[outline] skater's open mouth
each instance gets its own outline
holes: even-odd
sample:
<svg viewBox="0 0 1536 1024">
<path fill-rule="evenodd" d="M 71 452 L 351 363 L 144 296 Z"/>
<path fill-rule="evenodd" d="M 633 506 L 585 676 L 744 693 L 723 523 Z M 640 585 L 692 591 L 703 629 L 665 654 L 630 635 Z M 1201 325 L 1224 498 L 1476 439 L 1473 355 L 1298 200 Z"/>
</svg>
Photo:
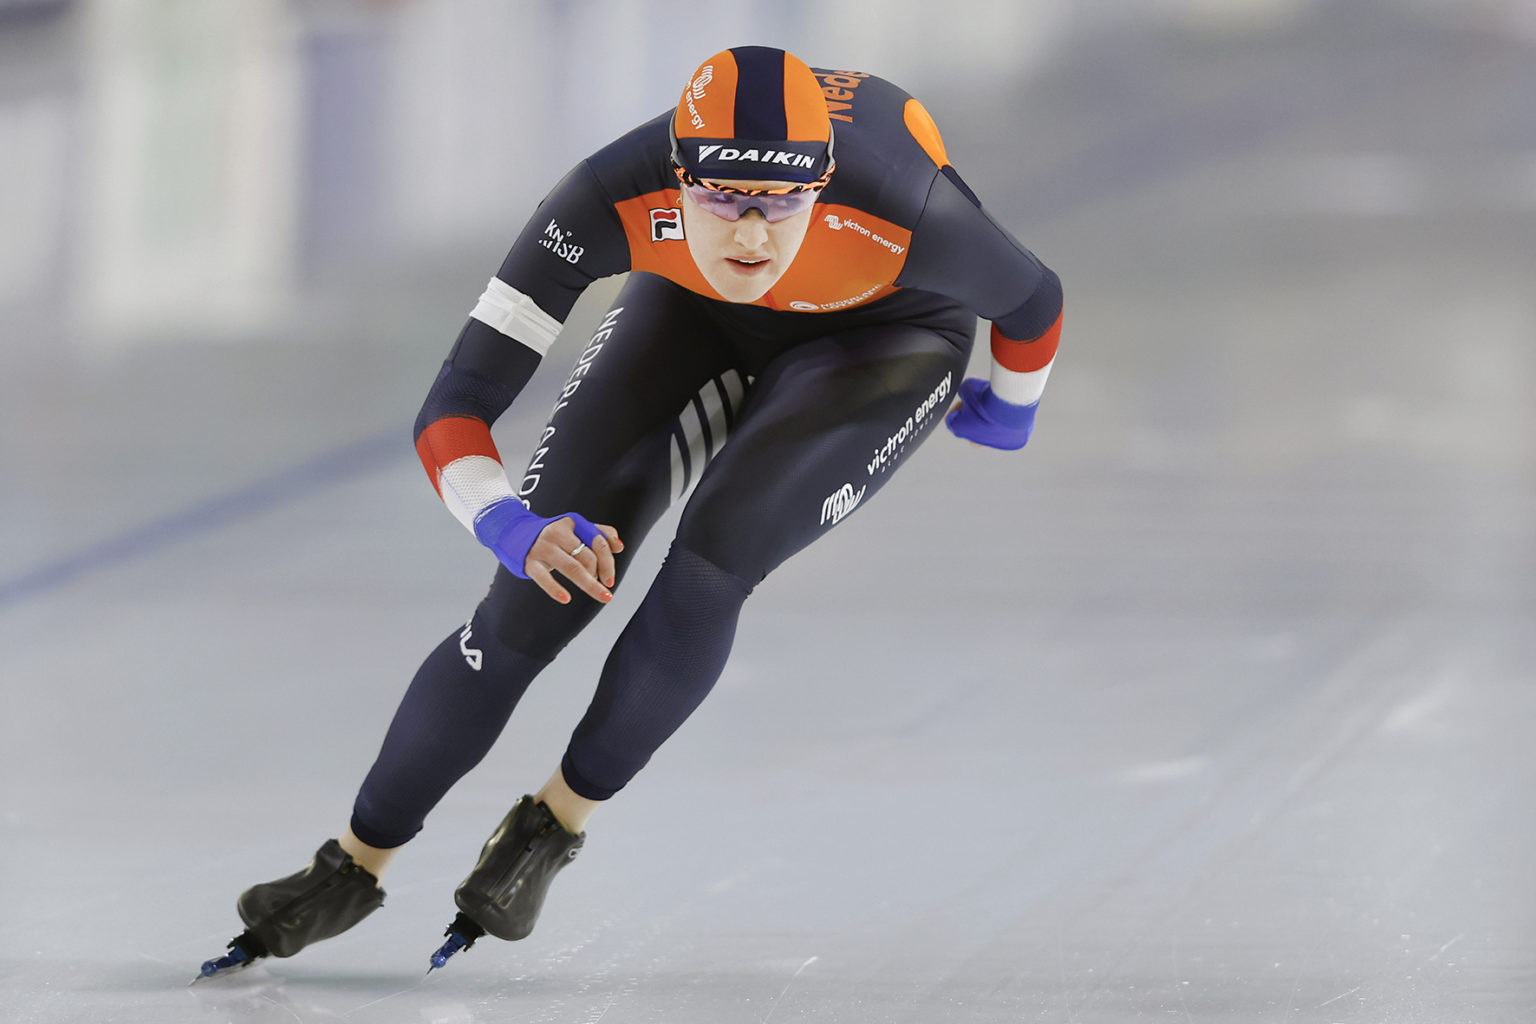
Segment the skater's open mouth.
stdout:
<svg viewBox="0 0 1536 1024">
<path fill-rule="evenodd" d="M 765 270 L 772 262 L 768 257 L 728 257 L 724 260 L 733 272 L 747 276 L 752 276 Z"/>
</svg>

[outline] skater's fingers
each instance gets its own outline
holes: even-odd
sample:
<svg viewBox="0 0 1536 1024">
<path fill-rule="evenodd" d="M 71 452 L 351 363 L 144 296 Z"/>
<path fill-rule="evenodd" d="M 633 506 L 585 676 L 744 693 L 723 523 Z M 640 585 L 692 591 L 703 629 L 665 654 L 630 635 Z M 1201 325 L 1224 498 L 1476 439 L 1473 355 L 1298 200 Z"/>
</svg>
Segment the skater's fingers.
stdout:
<svg viewBox="0 0 1536 1024">
<path fill-rule="evenodd" d="M 548 586 L 540 579 L 539 584 L 549 595 L 564 604 L 570 600 L 570 594 L 550 577 L 550 571 L 558 572 L 595 600 L 605 604 L 612 600 L 612 593 L 606 588 L 615 582 L 615 570 L 611 545 L 616 542 L 621 550 L 622 544 L 614 527 L 588 524 L 599 532 L 591 539 L 591 548 L 576 535 L 574 521 L 569 515 L 550 522 L 541 532 L 530 550 L 528 568 L 530 578 L 536 578 L 532 568 L 539 565 L 548 581 Z"/>
<path fill-rule="evenodd" d="M 530 558 L 526 568 L 528 578 L 541 588 L 549 597 L 561 604 L 568 604 L 571 600 L 571 594 L 555 580 L 549 567 L 542 562 Z"/>
<path fill-rule="evenodd" d="M 597 565 L 596 556 L 576 537 L 571 517 L 563 517 L 550 522 L 540 533 L 529 551 L 529 561 L 541 563 L 548 569 L 562 569 L 567 559 L 573 558 L 579 561 L 584 558 L 590 560 L 590 568 L 595 569 Z"/>
<path fill-rule="evenodd" d="M 566 553 L 563 557 L 553 563 L 553 567 L 584 592 L 594 599 L 602 603 L 607 603 L 612 600 L 612 594 L 593 573 L 582 559 L 571 553 Z M 585 557 L 592 560 L 595 568 L 596 559 L 590 549 L 582 549 Z"/>
<path fill-rule="evenodd" d="M 604 524 L 595 524 L 613 551 L 622 552 L 626 546 L 620 537 L 618 531 L 615 527 Z"/>
<path fill-rule="evenodd" d="M 599 565 L 599 558 L 594 550 L 576 541 L 573 546 L 567 553 L 577 561 L 588 574 L 595 575 Z"/>
<path fill-rule="evenodd" d="M 591 549 L 595 557 L 596 565 L 595 575 L 605 584 L 609 587 L 614 586 L 616 579 L 615 575 L 616 569 L 613 549 L 606 534 L 601 534 L 593 540 Z M 623 542 L 617 542 L 621 548 Z"/>
</svg>

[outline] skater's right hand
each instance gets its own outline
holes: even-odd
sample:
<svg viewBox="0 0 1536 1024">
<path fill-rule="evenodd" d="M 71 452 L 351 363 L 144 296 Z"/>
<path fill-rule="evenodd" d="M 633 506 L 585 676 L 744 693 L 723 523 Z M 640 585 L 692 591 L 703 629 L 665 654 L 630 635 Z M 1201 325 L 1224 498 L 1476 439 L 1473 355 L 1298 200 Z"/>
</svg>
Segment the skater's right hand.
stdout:
<svg viewBox="0 0 1536 1024">
<path fill-rule="evenodd" d="M 613 596 L 609 588 L 615 584 L 615 554 L 625 547 L 615 527 L 603 524 L 593 524 L 573 513 L 548 522 L 529 551 L 526 563 L 528 577 L 538 584 L 551 598 L 563 604 L 571 600 L 570 594 L 554 579 L 553 571 L 558 571 L 591 597 L 603 603 L 611 602 Z"/>
<path fill-rule="evenodd" d="M 536 582 L 551 598 L 563 604 L 571 601 L 571 594 L 553 578 L 556 570 L 594 599 L 606 603 L 612 600 L 611 588 L 615 582 L 614 554 L 625 547 L 615 527 L 593 523 L 574 513 L 548 518 L 537 516 L 515 498 L 507 498 L 486 507 L 475 520 L 475 534 L 513 575 Z"/>
</svg>

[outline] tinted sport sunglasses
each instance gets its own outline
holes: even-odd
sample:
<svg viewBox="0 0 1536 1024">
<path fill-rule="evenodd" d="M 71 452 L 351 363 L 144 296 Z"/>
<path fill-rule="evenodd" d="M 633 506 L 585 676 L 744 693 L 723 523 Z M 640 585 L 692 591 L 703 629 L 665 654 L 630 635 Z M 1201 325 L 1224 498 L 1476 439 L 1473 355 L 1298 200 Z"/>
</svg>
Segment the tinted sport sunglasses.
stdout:
<svg viewBox="0 0 1536 1024">
<path fill-rule="evenodd" d="M 740 189 L 703 182 L 675 163 L 674 169 L 686 193 L 702 208 L 728 221 L 737 221 L 750 210 L 757 209 L 769 224 L 782 221 L 810 209 L 817 200 L 817 194 L 829 183 L 832 167 L 815 181 L 776 189 Z"/>
</svg>

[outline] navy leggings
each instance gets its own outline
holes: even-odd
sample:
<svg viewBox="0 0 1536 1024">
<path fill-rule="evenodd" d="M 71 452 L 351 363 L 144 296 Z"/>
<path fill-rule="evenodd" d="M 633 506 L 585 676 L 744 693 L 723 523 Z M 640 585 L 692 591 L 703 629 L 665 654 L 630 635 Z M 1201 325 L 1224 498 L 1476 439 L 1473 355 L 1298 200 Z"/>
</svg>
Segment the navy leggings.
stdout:
<svg viewBox="0 0 1536 1024">
<path fill-rule="evenodd" d="M 592 703 L 576 727 L 562 762 L 563 777 L 576 793 L 604 800 L 625 786 L 707 695 L 725 666 L 744 599 L 769 572 L 870 500 L 910 452 L 939 425 L 964 372 L 976 323 L 971 313 L 949 306 L 919 320 L 858 325 L 802 341 L 731 330 L 718 314 L 719 307 L 653 275 L 633 274 L 573 368 L 522 481 L 513 481 L 535 512 L 549 517 L 569 510 L 617 527 L 627 547 L 617 558 L 618 584 L 640 543 L 671 502 L 692 489 L 663 567 L 606 660 Z M 410 684 L 354 806 L 352 830 L 370 846 L 391 847 L 408 842 L 443 795 L 490 750 L 532 679 L 603 607 L 577 592 L 569 606 L 553 602 L 534 584 L 499 567 L 491 587 L 467 624 L 451 633 L 427 658 Z"/>
</svg>

